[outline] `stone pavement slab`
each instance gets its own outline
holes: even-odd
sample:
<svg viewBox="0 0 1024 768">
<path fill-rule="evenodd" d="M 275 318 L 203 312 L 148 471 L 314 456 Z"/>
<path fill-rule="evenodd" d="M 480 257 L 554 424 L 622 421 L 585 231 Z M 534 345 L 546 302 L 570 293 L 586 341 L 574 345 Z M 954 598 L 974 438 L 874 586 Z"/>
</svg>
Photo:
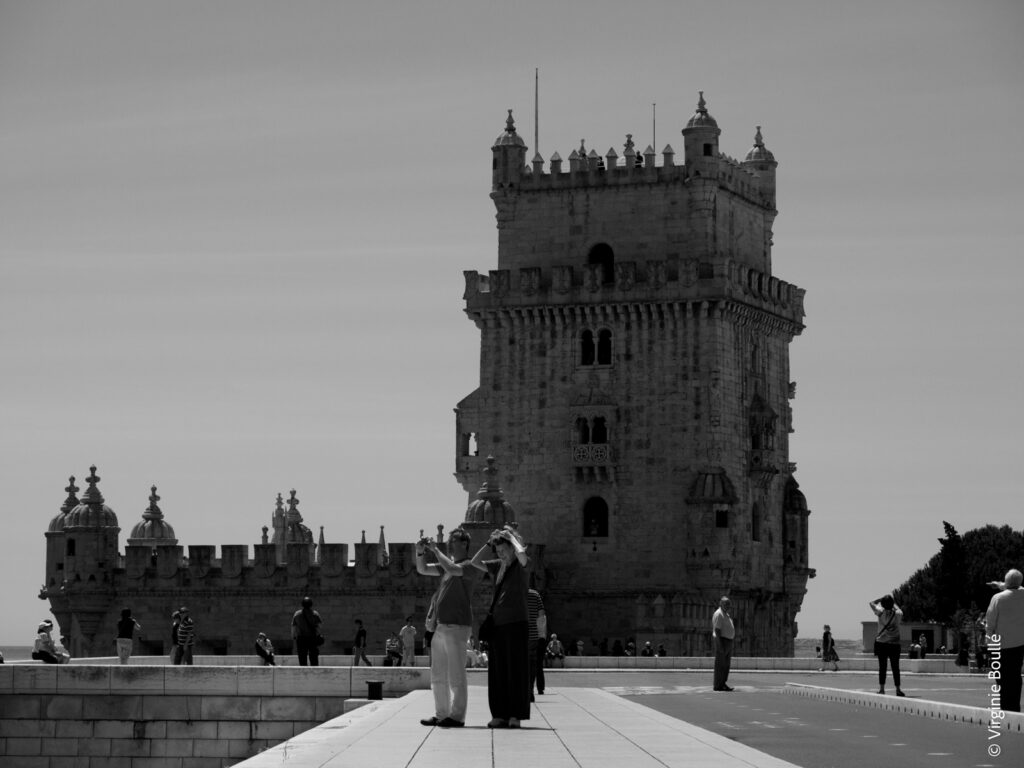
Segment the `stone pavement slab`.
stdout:
<svg viewBox="0 0 1024 768">
<path fill-rule="evenodd" d="M 269 768 L 276 765 L 297 768 L 511 768 L 526 765 L 539 768 L 602 768 L 618 765 L 641 768 L 796 768 L 792 764 L 596 688 L 552 688 L 533 706 L 531 719 L 520 730 L 488 729 L 486 688 L 470 687 L 469 717 L 464 729 L 427 728 L 418 721 L 434 714 L 430 691 L 415 691 L 400 698 L 374 702 L 326 723 L 239 764 L 247 768 Z"/>
</svg>

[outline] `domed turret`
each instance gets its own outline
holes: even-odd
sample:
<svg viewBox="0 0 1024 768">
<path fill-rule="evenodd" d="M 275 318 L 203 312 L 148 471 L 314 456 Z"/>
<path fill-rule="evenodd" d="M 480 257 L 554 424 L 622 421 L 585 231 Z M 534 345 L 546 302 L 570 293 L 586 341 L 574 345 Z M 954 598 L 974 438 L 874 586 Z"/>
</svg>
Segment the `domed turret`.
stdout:
<svg viewBox="0 0 1024 768">
<path fill-rule="evenodd" d="M 69 485 L 64 489 L 69 495 L 62 505 L 59 512 L 50 522 L 48 528 L 48 532 L 54 533 L 63 531 L 66 524 L 68 513 L 79 504 L 79 500 L 76 494 L 79 489 L 75 484 L 75 476 L 69 477 Z"/>
<path fill-rule="evenodd" d="M 154 484 L 151 488 L 151 494 L 149 498 L 150 505 L 142 514 L 143 519 L 134 526 L 127 541 L 127 545 L 144 545 L 153 546 L 178 544 L 172 526 L 164 520 L 164 515 L 156 503 L 161 499 L 157 494 L 157 488 Z"/>
<path fill-rule="evenodd" d="M 511 108 L 509 108 L 505 132 L 499 135 L 492 146 L 492 189 L 517 186 L 526 167 L 526 145 L 523 139 L 517 134 Z"/>
<path fill-rule="evenodd" d="M 700 165 L 703 161 L 716 159 L 718 155 L 718 138 L 721 132 L 716 121 L 708 112 L 702 90 L 700 90 L 696 113 L 690 118 L 682 132 L 684 139 L 684 161 L 689 166 Z M 695 170 L 694 175 L 701 175 Z"/>
<path fill-rule="evenodd" d="M 757 126 L 754 141 L 754 145 L 748 152 L 742 164 L 744 168 L 753 171 L 756 175 L 761 188 L 766 195 L 771 206 L 775 205 L 776 169 L 778 164 L 772 152 L 765 147 L 761 131 L 761 126 Z"/>
<path fill-rule="evenodd" d="M 92 466 L 87 481 L 89 485 L 78 504 L 68 513 L 64 527 L 65 531 L 80 528 L 108 528 L 119 529 L 118 521 L 116 515 L 112 509 L 105 505 L 103 496 L 97 487 L 100 478 L 96 473 L 96 466 Z"/>
<path fill-rule="evenodd" d="M 500 528 L 506 523 L 516 522 L 515 512 L 511 505 L 504 500 L 503 493 L 498 483 L 498 473 L 493 455 L 486 458 L 487 466 L 483 471 L 485 478 L 477 494 L 478 498 L 469 504 L 465 519 L 465 523 L 485 523 L 490 526 Z"/>
<path fill-rule="evenodd" d="M 791 475 L 784 486 L 783 501 L 783 511 L 788 512 L 808 512 L 807 502 L 804 493 L 799 489 L 799 485 L 795 479 Z"/>
<path fill-rule="evenodd" d="M 763 138 L 761 132 L 761 126 L 757 126 L 754 141 L 754 145 L 748 152 L 743 162 L 747 163 L 751 162 L 756 163 L 775 163 L 775 159 L 773 153 L 766 148 L 763 142 Z"/>
<path fill-rule="evenodd" d="M 696 112 L 687 123 L 686 129 L 693 129 L 697 128 L 708 129 L 713 129 L 716 133 L 720 132 L 717 122 L 710 114 L 706 107 L 706 102 L 703 96 L 703 91 L 699 91 L 699 98 Z"/>
</svg>

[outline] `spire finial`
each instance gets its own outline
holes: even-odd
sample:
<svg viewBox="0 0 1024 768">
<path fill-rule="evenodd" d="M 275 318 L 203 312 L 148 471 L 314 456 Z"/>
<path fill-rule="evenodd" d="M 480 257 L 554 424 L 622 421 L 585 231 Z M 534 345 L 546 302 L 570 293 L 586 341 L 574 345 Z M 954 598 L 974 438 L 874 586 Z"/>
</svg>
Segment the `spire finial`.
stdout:
<svg viewBox="0 0 1024 768">
<path fill-rule="evenodd" d="M 163 514 L 157 503 L 161 498 L 157 493 L 157 486 L 153 485 L 151 488 L 151 493 L 149 497 L 149 507 L 144 511 L 143 516 L 144 519 L 158 519 L 162 518 Z"/>
<path fill-rule="evenodd" d="M 76 494 L 80 490 L 75 484 L 75 476 L 69 476 L 69 484 L 64 490 L 69 494 L 59 511 L 66 513 L 78 505 L 79 501 Z"/>
<path fill-rule="evenodd" d="M 297 496 L 297 491 L 293 488 L 290 492 L 290 497 L 288 501 L 288 505 L 287 518 L 289 523 L 302 522 L 302 517 L 297 508 L 300 502 Z"/>
<path fill-rule="evenodd" d="M 101 505 L 105 502 L 101 493 L 97 487 L 97 485 L 101 478 L 96 473 L 97 466 L 93 465 L 90 468 L 90 476 L 86 479 L 89 485 L 82 497 L 82 501 L 90 505 Z"/>
<path fill-rule="evenodd" d="M 511 134 L 516 134 L 514 119 L 512 114 L 513 110 L 508 108 L 508 116 L 506 122 L 506 133 Z"/>
<path fill-rule="evenodd" d="M 763 139 L 761 131 L 761 127 L 759 124 L 756 128 L 756 132 L 754 140 L 754 145 L 757 147 L 764 147 Z"/>
<path fill-rule="evenodd" d="M 276 500 L 276 511 L 283 513 L 284 509 L 284 503 L 282 494 L 278 492 Z"/>
<path fill-rule="evenodd" d="M 581 138 L 580 144 L 579 153 L 581 157 L 586 157 L 585 140 Z"/>
<path fill-rule="evenodd" d="M 635 145 L 632 139 L 632 134 L 627 132 L 626 137 L 626 141 L 624 147 L 625 151 L 633 150 Z"/>
<path fill-rule="evenodd" d="M 707 114 L 706 103 L 704 96 L 704 92 L 702 89 L 699 93 L 699 98 L 697 107 L 697 111 L 703 114 Z"/>
</svg>

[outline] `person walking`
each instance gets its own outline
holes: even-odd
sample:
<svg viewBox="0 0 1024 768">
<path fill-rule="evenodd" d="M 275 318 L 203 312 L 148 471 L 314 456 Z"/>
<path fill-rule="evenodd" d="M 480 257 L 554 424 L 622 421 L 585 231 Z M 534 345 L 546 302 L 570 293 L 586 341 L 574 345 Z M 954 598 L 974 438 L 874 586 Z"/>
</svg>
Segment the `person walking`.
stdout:
<svg viewBox="0 0 1024 768">
<path fill-rule="evenodd" d="M 838 664 L 839 658 L 835 647 L 835 643 L 831 631 L 830 626 L 826 624 L 823 628 L 823 633 L 821 647 L 821 656 L 823 665 L 818 671 L 824 671 L 824 665 L 832 663 L 832 671 L 838 671 Z"/>
<path fill-rule="evenodd" d="M 722 596 L 719 602 L 719 607 L 714 613 L 712 619 L 712 630 L 715 647 L 715 655 L 713 679 L 713 690 L 718 691 L 730 692 L 735 690 L 726 683 L 730 672 L 735 632 L 735 626 L 729 613 L 732 601 L 726 596 Z"/>
<path fill-rule="evenodd" d="M 900 687 L 900 678 L 899 659 L 901 648 L 899 627 L 903 616 L 902 610 L 895 604 L 894 598 L 889 594 L 876 601 L 869 602 L 869 606 L 876 616 L 878 629 L 874 643 L 874 653 L 878 659 L 879 694 L 884 694 L 887 664 L 891 667 L 897 697 L 905 696 Z"/>
<path fill-rule="evenodd" d="M 463 528 L 456 528 L 449 533 L 447 553 L 439 548 L 437 542 L 424 537 L 416 544 L 415 557 L 417 572 L 423 576 L 439 577 L 441 581 L 431 600 L 427 618 L 428 645 L 430 656 L 430 678 L 435 712 L 433 716 L 420 721 L 424 726 L 461 727 L 465 724 L 468 700 L 468 687 L 466 665 L 468 645 L 471 638 L 473 619 L 471 603 L 473 591 L 479 576 L 477 569 L 472 567 L 469 557 L 470 536 Z M 432 552 L 437 562 L 426 562 L 426 551 Z"/>
<path fill-rule="evenodd" d="M 180 619 L 177 629 L 177 645 L 179 650 L 174 663 L 178 665 L 193 665 L 193 652 L 196 634 L 195 623 L 188 608 L 183 606 L 179 609 Z"/>
<path fill-rule="evenodd" d="M 530 719 L 529 638 L 528 587 L 526 566 L 529 562 L 525 548 L 518 533 L 507 525 L 503 529 L 493 531 L 486 545 L 478 551 L 473 560 L 475 566 L 488 571 L 494 580 L 495 585 L 490 614 L 493 618 L 492 636 L 484 638 L 488 644 L 488 699 L 492 718 L 487 726 L 491 728 L 521 728 L 521 721 Z M 497 560 L 484 560 L 488 548 L 497 555 Z"/>
<path fill-rule="evenodd" d="M 322 635 L 320 630 L 323 620 L 319 613 L 313 609 L 313 600 L 306 595 L 301 602 L 301 608 L 292 615 L 291 632 L 300 666 L 319 666 L 319 651 L 322 640 Z"/>
<path fill-rule="evenodd" d="M 1024 664 L 1024 587 L 1024 576 L 1019 569 L 1009 569 L 1002 582 L 990 582 L 989 586 L 1002 590 L 991 598 L 986 615 L 986 638 L 991 649 L 999 648 L 1000 656 L 1000 708 L 1007 712 L 1021 712 L 1022 668 Z"/>
<path fill-rule="evenodd" d="M 132 617 L 130 608 L 122 608 L 120 620 L 117 623 L 117 633 L 116 646 L 119 663 L 123 665 L 127 664 L 133 648 L 133 634 L 136 629 L 141 630 L 141 625 Z"/>
<path fill-rule="evenodd" d="M 534 687 L 538 695 L 543 695 L 545 686 L 544 671 L 547 631 L 547 620 L 542 598 L 535 589 L 529 588 L 527 594 L 527 600 L 529 624 L 530 701 L 534 701 Z"/>
<path fill-rule="evenodd" d="M 176 610 L 171 614 L 172 622 L 170 641 L 171 645 L 170 660 L 173 665 L 180 664 L 181 649 L 178 644 L 178 631 L 181 621 L 181 616 L 180 611 Z"/>
<path fill-rule="evenodd" d="M 356 632 L 353 644 L 353 666 L 358 666 L 361 660 L 368 666 L 372 666 L 366 655 L 367 639 L 367 634 L 362 621 L 359 619 L 355 619 Z"/>
<path fill-rule="evenodd" d="M 413 618 L 411 615 L 406 617 L 406 624 L 400 629 L 399 634 L 402 650 L 401 666 L 411 667 L 415 665 L 415 639 L 417 634 L 417 630 L 413 624 Z"/>
</svg>

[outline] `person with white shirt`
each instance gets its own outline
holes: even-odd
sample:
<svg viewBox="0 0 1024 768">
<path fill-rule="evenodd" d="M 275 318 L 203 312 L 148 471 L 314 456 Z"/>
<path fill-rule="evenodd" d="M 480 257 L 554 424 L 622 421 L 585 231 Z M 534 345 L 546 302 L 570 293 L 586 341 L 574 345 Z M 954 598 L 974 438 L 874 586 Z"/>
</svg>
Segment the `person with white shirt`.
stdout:
<svg viewBox="0 0 1024 768">
<path fill-rule="evenodd" d="M 1021 712 L 1022 665 L 1024 667 L 1024 587 L 1024 576 L 1018 569 L 1010 569 L 1006 574 L 1003 582 L 989 582 L 989 586 L 1002 590 L 991 598 L 986 617 L 986 637 L 991 654 L 997 648 L 1000 655 L 1000 707 L 1005 712 Z"/>
<path fill-rule="evenodd" d="M 729 692 L 735 690 L 727 685 L 728 676 L 730 671 L 733 646 L 735 635 L 735 627 L 729 612 L 732 603 L 728 597 L 722 596 L 719 602 L 719 608 L 714 612 L 712 620 L 712 630 L 714 638 L 715 656 L 713 683 L 713 690 Z"/>
</svg>

